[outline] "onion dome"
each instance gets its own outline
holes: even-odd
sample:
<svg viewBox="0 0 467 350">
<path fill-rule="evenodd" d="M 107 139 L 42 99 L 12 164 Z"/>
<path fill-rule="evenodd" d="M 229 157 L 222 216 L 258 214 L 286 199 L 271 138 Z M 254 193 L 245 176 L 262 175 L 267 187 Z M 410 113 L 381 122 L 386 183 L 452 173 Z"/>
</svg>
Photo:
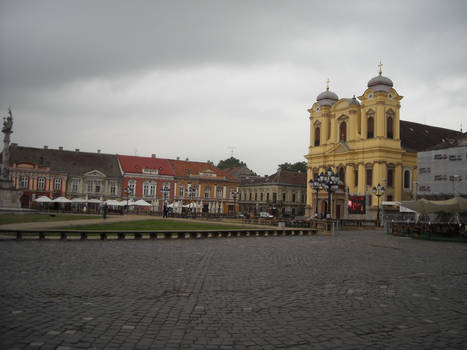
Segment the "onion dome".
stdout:
<svg viewBox="0 0 467 350">
<path fill-rule="evenodd" d="M 382 72 L 381 68 L 382 64 L 380 63 L 379 67 L 380 67 L 378 76 L 375 77 L 371 79 L 368 83 L 368 88 L 370 88 L 374 91 L 376 92 L 380 91 L 387 92 L 393 87 L 393 83 L 392 80 L 384 76 L 382 76 Z"/>
<path fill-rule="evenodd" d="M 320 105 L 321 106 L 331 106 L 336 102 L 338 101 L 338 95 L 331 91 L 329 91 L 329 79 L 327 82 L 326 91 L 325 91 L 321 93 L 317 96 L 317 101 Z"/>
</svg>

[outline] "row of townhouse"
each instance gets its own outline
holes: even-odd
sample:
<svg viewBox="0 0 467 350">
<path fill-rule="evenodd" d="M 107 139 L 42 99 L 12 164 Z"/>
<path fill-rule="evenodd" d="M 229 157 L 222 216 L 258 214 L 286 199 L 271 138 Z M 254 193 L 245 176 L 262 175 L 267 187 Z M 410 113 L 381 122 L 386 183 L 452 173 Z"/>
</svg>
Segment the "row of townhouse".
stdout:
<svg viewBox="0 0 467 350">
<path fill-rule="evenodd" d="M 87 200 L 97 199 L 103 201 L 110 199 L 119 200 L 134 200 L 143 199 L 152 205 L 153 211 L 161 211 L 164 204 L 176 203 L 178 207 L 190 204 L 200 213 L 232 214 L 238 212 L 238 180 L 208 162 L 199 162 L 175 160 L 158 158 L 154 155 L 146 157 L 105 154 L 99 151 L 96 153 L 82 152 L 78 149 L 71 151 L 65 150 L 61 147 L 57 149 L 26 147 L 10 144 L 10 178 L 17 189 L 24 190 L 21 199 L 21 207 L 31 207 L 35 198 L 42 196 L 53 198 L 62 196 L 69 199 L 80 198 Z"/>
</svg>

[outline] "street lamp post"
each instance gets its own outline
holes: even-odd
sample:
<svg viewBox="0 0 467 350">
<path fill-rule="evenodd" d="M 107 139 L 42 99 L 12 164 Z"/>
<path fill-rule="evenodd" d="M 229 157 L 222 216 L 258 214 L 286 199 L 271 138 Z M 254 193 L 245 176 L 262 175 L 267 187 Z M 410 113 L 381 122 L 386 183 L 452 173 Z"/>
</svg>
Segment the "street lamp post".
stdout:
<svg viewBox="0 0 467 350">
<path fill-rule="evenodd" d="M 234 216 L 237 216 L 236 209 L 236 205 L 237 199 L 240 193 L 239 191 L 236 191 L 232 189 L 231 192 L 231 196 L 234 202 Z"/>
<path fill-rule="evenodd" d="M 167 217 L 167 199 L 169 195 L 169 192 L 170 190 L 166 183 L 162 188 L 163 200 L 163 217 Z"/>
<path fill-rule="evenodd" d="M 314 181 L 312 180 L 309 181 L 309 186 L 316 191 L 316 196 L 315 215 L 315 219 L 318 218 L 318 198 L 319 190 L 322 189 L 321 184 L 319 181 L 319 177 L 317 177 Z"/>
<path fill-rule="evenodd" d="M 374 195 L 376 195 L 378 199 L 378 203 L 377 204 L 378 208 L 377 215 L 377 225 L 379 228 L 380 224 L 380 197 L 384 195 L 385 191 L 385 188 L 378 183 L 378 185 L 372 189 Z"/>
<path fill-rule="evenodd" d="M 317 196 L 318 198 L 318 190 L 322 189 L 328 192 L 328 201 L 326 217 L 331 220 L 332 214 L 331 210 L 332 206 L 331 197 L 332 199 L 332 193 L 338 190 L 339 178 L 335 172 L 329 167 L 326 173 L 322 173 L 313 181 L 308 182 L 312 188 L 316 190 Z M 317 212 L 318 200 L 316 206 L 316 211 L 315 215 L 317 216 Z"/>
<path fill-rule="evenodd" d="M 195 205 L 194 216 L 196 216 L 196 204 L 193 203 L 196 196 L 196 189 L 192 184 L 189 189 L 190 205 Z M 192 212 L 193 214 L 193 208 L 191 208 Z"/>
</svg>

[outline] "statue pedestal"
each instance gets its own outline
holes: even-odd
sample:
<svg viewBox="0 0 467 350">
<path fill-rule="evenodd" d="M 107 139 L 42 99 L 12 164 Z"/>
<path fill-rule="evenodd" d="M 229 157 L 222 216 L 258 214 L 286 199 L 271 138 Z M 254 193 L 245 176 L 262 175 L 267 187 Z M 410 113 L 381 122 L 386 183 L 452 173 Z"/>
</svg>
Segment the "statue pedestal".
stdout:
<svg viewBox="0 0 467 350">
<path fill-rule="evenodd" d="M 14 188 L 12 181 L 3 179 L 0 179 L 0 208 L 21 208 L 20 202 L 20 198 L 23 191 Z"/>
</svg>

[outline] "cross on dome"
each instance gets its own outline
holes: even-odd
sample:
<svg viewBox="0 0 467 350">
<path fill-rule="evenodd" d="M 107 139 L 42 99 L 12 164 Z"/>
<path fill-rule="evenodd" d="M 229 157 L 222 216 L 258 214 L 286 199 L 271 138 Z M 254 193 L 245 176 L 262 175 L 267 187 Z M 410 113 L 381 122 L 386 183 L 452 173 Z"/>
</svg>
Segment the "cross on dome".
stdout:
<svg viewBox="0 0 467 350">
<path fill-rule="evenodd" d="M 378 65 L 379 69 L 379 75 L 382 75 L 382 68 L 383 64 L 381 62 L 381 60 L 380 60 Z"/>
</svg>

